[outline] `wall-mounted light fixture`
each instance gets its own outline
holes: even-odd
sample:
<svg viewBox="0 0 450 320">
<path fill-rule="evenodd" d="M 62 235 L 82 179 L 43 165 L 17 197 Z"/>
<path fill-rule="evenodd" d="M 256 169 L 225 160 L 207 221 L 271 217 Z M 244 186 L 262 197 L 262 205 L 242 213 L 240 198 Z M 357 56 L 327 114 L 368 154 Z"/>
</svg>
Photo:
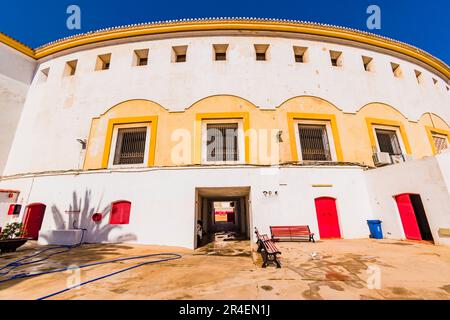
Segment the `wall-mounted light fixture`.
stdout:
<svg viewBox="0 0 450 320">
<path fill-rule="evenodd" d="M 87 145 L 86 139 L 77 139 L 77 140 L 81 145 L 83 150 L 87 149 L 86 148 L 86 143 Z"/>
<path fill-rule="evenodd" d="M 278 130 L 277 137 L 278 142 L 281 142 L 279 143 L 283 142 L 282 136 L 283 132 L 283 131 L 280 130 L 279 132 Z"/>
<path fill-rule="evenodd" d="M 278 191 L 263 191 L 263 195 L 266 197 L 278 196 Z"/>
</svg>

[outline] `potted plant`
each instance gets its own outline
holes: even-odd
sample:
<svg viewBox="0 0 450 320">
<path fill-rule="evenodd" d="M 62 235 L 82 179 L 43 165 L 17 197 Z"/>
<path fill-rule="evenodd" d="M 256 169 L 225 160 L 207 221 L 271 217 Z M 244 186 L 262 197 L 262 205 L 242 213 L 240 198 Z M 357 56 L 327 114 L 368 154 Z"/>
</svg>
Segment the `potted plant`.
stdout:
<svg viewBox="0 0 450 320">
<path fill-rule="evenodd" d="M 0 234 L 0 253 L 9 252 L 14 252 L 18 248 L 25 244 L 29 240 L 25 236 L 26 232 L 23 228 L 23 224 L 18 222 L 14 222 L 9 224 L 4 227 Z"/>
</svg>

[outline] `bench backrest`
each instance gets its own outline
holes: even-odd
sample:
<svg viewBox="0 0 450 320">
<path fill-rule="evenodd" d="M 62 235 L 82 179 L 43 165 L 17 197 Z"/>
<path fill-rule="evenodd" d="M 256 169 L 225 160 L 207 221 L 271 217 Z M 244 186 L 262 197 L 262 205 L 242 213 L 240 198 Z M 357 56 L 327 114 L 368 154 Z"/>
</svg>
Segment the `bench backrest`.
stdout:
<svg viewBox="0 0 450 320">
<path fill-rule="evenodd" d="M 270 228 L 273 236 L 282 237 L 301 236 L 310 235 L 310 229 L 308 225 L 304 226 L 271 226 Z"/>
</svg>

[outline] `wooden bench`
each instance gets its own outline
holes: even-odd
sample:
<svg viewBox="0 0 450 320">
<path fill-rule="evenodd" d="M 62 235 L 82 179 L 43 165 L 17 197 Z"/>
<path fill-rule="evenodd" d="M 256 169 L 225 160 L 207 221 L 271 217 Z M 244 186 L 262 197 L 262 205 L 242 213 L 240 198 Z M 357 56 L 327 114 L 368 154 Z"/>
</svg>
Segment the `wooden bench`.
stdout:
<svg viewBox="0 0 450 320">
<path fill-rule="evenodd" d="M 285 240 L 289 241 L 302 240 L 306 240 L 315 243 L 314 234 L 315 233 L 311 233 L 309 226 L 271 226 L 270 228 L 273 241 L 280 241 Z"/>
<path fill-rule="evenodd" d="M 261 235 L 256 227 L 255 232 L 257 240 L 258 248 L 257 252 L 261 253 L 263 259 L 263 263 L 262 268 L 266 268 L 269 263 L 274 263 L 278 269 L 282 267 L 278 259 L 277 255 L 281 253 L 272 240 L 266 235 Z"/>
</svg>

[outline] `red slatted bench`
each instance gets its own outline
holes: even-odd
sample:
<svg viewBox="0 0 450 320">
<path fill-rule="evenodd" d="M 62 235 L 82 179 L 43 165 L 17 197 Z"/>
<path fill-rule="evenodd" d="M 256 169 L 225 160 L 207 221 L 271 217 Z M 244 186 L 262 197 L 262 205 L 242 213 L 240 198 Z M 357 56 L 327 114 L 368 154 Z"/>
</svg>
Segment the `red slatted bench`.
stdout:
<svg viewBox="0 0 450 320">
<path fill-rule="evenodd" d="M 257 240 L 258 248 L 258 252 L 261 253 L 263 259 L 263 263 L 262 268 L 266 268 L 270 262 L 275 264 L 277 268 L 281 268 L 281 265 L 278 259 L 277 255 L 281 253 L 272 240 L 266 235 L 261 235 L 258 230 L 259 229 L 255 228 L 255 232 Z"/>
<path fill-rule="evenodd" d="M 314 234 L 315 233 L 311 233 L 309 226 L 271 226 L 270 228 L 273 241 L 279 241 L 286 240 L 286 241 L 305 240 L 315 243 Z"/>
</svg>

